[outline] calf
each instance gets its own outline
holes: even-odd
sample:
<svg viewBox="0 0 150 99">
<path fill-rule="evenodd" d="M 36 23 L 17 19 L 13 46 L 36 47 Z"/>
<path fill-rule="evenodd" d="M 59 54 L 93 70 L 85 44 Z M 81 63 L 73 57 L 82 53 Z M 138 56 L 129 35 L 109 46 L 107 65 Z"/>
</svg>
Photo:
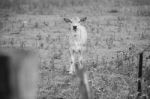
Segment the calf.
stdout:
<svg viewBox="0 0 150 99">
<path fill-rule="evenodd" d="M 87 18 L 86 17 L 79 19 L 81 18 L 76 17 L 71 19 L 65 18 L 64 17 L 64 21 L 68 23 L 70 23 L 71 27 L 70 30 L 71 28 L 69 39 L 70 47 L 69 51 L 70 49 L 71 61 L 71 65 L 69 71 L 69 73 L 73 74 L 71 73 L 75 72 L 75 64 L 78 60 L 80 64 L 80 68 L 82 68 L 83 52 L 84 52 L 86 48 L 87 38 L 87 33 L 86 29 L 82 24 L 81 26 L 81 22 L 87 21 L 86 20 Z"/>
</svg>

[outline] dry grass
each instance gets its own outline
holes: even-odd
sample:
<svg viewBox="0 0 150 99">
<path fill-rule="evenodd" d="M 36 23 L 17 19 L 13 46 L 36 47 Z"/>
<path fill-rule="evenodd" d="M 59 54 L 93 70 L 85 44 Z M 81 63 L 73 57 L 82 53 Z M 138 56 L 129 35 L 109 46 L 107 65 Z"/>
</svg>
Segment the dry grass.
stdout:
<svg viewBox="0 0 150 99">
<path fill-rule="evenodd" d="M 41 76 L 41 80 L 39 83 L 39 99 L 78 99 L 80 96 L 78 88 L 79 83 L 77 78 L 73 77 L 67 73 L 68 66 L 70 61 L 69 50 L 68 38 L 69 26 L 63 22 L 63 17 L 80 16 L 88 16 L 88 21 L 84 24 L 88 31 L 88 41 L 87 52 L 85 56 L 85 65 L 89 74 L 89 82 L 92 93 L 95 99 L 127 99 L 130 95 L 130 97 L 135 95 L 137 86 L 136 85 L 138 60 L 138 56 L 131 56 L 134 54 L 138 53 L 141 49 L 147 45 L 150 40 L 149 28 L 150 24 L 149 25 L 150 18 L 143 16 L 136 16 L 137 7 L 130 7 L 133 9 L 130 10 L 124 5 L 121 10 L 120 7 L 112 8 L 108 6 L 104 7 L 103 5 L 93 5 L 95 4 L 87 6 L 69 7 L 62 9 L 42 10 L 46 12 L 38 11 L 42 9 L 40 9 L 33 11 L 32 14 L 41 14 L 46 13 L 43 15 L 29 15 L 30 13 L 21 15 L 16 14 L 16 15 L 7 18 L 1 17 L 0 21 L 3 20 L 3 25 L 1 30 L 0 45 L 2 47 L 14 47 L 31 48 L 37 50 L 40 56 L 41 60 L 41 71 L 40 69 Z M 108 11 L 115 12 L 115 8 L 118 13 L 111 13 Z M 29 22 L 26 24 L 22 23 L 25 21 Z M 127 57 L 133 57 L 129 59 Z M 49 14 L 51 15 L 44 15 Z"/>
</svg>

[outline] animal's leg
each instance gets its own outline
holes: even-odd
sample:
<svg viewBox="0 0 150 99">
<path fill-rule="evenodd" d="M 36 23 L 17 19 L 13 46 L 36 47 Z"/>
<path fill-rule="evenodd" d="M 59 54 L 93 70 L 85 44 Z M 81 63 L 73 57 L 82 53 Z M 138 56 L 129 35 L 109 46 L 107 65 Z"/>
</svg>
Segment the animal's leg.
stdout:
<svg viewBox="0 0 150 99">
<path fill-rule="evenodd" d="M 71 63 L 69 71 L 70 74 L 73 74 L 75 72 L 75 68 L 74 63 L 75 65 L 75 60 L 74 56 L 71 56 Z"/>
<path fill-rule="evenodd" d="M 71 62 L 69 72 L 70 74 L 74 74 L 72 73 L 75 72 L 75 68 L 74 63 L 75 65 L 75 59 L 74 52 L 71 48 L 70 52 L 71 56 Z"/>
<path fill-rule="evenodd" d="M 83 54 L 81 50 L 79 50 L 79 57 L 80 69 L 84 68 L 83 67 Z"/>
</svg>

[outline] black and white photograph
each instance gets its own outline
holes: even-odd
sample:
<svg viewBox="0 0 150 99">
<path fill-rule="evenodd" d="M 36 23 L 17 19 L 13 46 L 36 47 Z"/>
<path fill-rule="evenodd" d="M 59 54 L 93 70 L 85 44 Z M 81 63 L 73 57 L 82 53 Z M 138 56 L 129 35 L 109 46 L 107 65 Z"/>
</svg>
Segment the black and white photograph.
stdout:
<svg viewBox="0 0 150 99">
<path fill-rule="evenodd" d="M 150 99 L 150 0 L 0 0 L 0 99 Z"/>
</svg>

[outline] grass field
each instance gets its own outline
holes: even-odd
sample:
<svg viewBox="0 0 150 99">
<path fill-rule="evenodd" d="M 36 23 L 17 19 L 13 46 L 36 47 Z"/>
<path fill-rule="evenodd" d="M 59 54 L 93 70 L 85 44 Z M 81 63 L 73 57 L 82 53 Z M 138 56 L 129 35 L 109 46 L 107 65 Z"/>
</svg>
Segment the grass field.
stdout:
<svg viewBox="0 0 150 99">
<path fill-rule="evenodd" d="M 69 32 L 69 25 L 64 22 L 63 19 L 65 17 L 71 17 L 78 16 L 80 17 L 87 16 L 88 20 L 83 25 L 87 28 L 88 34 L 88 40 L 87 51 L 84 57 L 84 65 L 86 66 L 89 76 L 89 82 L 92 93 L 95 99 L 135 99 L 133 98 L 137 93 L 137 81 L 138 55 L 136 55 L 150 44 L 150 16 L 149 5 L 140 5 L 133 6 L 129 5 L 113 6 L 118 3 L 108 5 L 100 4 L 94 4 L 81 6 L 67 7 L 62 9 L 60 8 L 56 8 L 41 11 L 37 10 L 30 12 L 29 11 L 23 14 L 18 14 L 4 9 L 0 11 L 0 47 L 11 47 L 28 49 L 29 48 L 35 50 L 39 53 L 40 59 L 40 77 L 38 99 L 79 99 L 80 95 L 78 89 L 78 79 L 69 75 L 67 71 L 69 67 L 70 63 L 68 36 Z M 145 59 L 150 53 L 145 51 L 144 58 L 144 68 L 148 68 L 150 65 L 150 61 Z M 150 84 L 149 80 L 146 80 L 147 86 Z"/>
</svg>

